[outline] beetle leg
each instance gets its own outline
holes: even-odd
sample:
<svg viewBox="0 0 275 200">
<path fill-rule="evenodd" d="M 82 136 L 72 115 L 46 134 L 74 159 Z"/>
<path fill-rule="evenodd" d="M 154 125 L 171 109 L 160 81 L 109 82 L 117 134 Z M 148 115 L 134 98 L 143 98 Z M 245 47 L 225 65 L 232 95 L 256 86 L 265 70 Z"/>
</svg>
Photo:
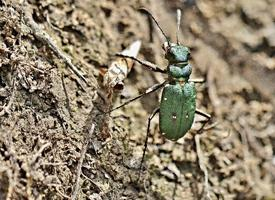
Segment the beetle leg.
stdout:
<svg viewBox="0 0 275 200">
<path fill-rule="evenodd" d="M 151 121 L 158 112 L 159 112 L 160 108 L 159 107 L 155 109 L 154 110 L 148 118 L 148 122 L 147 129 L 146 137 L 144 147 L 141 161 L 139 169 L 139 174 L 141 171 L 141 170 L 144 159 L 147 148 L 148 140 L 150 132 L 150 129 Z M 139 176 L 140 178 L 140 173 Z"/>
<path fill-rule="evenodd" d="M 201 128 L 200 128 L 198 132 L 200 133 L 203 129 L 206 124 L 210 121 L 211 117 L 211 115 L 204 112 L 198 109 L 196 109 L 195 112 L 196 113 L 206 118 L 206 121 L 201 122 L 203 123 L 203 124 Z"/>
<path fill-rule="evenodd" d="M 178 183 L 180 183 L 178 179 L 179 179 L 178 175 L 173 171 L 168 168 L 168 167 L 163 168 L 166 170 L 167 170 L 173 174 L 174 178 L 175 187 L 174 187 L 172 196 L 172 200 L 176 199 L 175 198 L 177 189 Z"/>
<path fill-rule="evenodd" d="M 141 60 L 135 57 L 126 55 L 119 53 L 117 53 L 116 56 L 127 58 L 131 59 L 137 62 L 151 70 L 151 71 L 163 73 L 167 73 L 166 70 L 161 69 L 161 68 L 154 64 L 148 61 Z"/>
<path fill-rule="evenodd" d="M 198 109 L 197 110 L 196 108 L 195 113 L 200 115 L 206 118 L 207 118 L 208 122 L 211 118 L 211 115 L 202 111 Z"/>
<path fill-rule="evenodd" d="M 205 79 L 201 78 L 197 78 L 193 79 L 189 79 L 189 82 L 200 83 L 204 83 L 205 81 Z"/>
<path fill-rule="evenodd" d="M 157 90 L 163 87 L 164 87 L 164 86 L 166 83 L 166 81 L 162 82 L 164 83 L 161 83 L 154 85 L 146 90 L 145 92 L 131 99 L 116 107 L 106 112 L 105 114 L 113 112 L 113 111 L 125 106 L 126 105 L 146 95 L 156 91 Z"/>
</svg>

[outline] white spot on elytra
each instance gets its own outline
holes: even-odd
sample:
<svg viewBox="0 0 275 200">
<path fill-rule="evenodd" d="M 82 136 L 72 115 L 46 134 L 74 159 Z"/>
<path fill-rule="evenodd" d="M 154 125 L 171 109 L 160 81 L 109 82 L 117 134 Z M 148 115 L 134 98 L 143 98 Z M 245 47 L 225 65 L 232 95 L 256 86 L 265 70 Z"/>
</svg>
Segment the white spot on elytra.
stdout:
<svg viewBox="0 0 275 200">
<path fill-rule="evenodd" d="M 167 134 L 163 132 L 162 135 L 166 135 Z"/>
<path fill-rule="evenodd" d="M 187 119 L 189 117 L 187 113 L 186 116 Z"/>
<path fill-rule="evenodd" d="M 175 120 L 176 120 L 177 116 L 176 113 L 172 113 L 172 119 Z"/>
<path fill-rule="evenodd" d="M 164 98 L 165 101 L 167 101 L 167 98 Z"/>
</svg>

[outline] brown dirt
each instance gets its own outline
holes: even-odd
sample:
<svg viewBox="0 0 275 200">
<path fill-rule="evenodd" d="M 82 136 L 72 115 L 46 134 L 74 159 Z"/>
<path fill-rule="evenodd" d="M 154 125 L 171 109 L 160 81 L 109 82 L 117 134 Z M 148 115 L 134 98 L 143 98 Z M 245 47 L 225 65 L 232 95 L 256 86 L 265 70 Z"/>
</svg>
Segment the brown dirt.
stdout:
<svg viewBox="0 0 275 200">
<path fill-rule="evenodd" d="M 24 1 L 11 1 L 0 1 L 0 179 L 0 199 L 69 199 L 73 194 L 77 178 L 77 169 L 83 146 L 89 141 L 87 151 L 83 160 L 79 182 L 78 199 L 172 199 L 175 183 L 174 173 L 178 176 L 174 199 L 275 199 L 275 163 L 274 159 L 275 139 L 274 109 L 275 103 L 275 58 L 275 1 L 269 0 L 256 1 L 246 0 L 237 1 L 215 0 L 166 0 L 157 1 L 149 0 L 53 1 Z M 142 48 L 139 57 L 166 67 L 161 46 L 163 39 L 156 28 L 153 32 L 153 41 L 150 41 L 150 31 L 147 18 L 135 9 L 145 7 L 153 13 L 168 36 L 175 41 L 176 25 L 176 8 L 181 8 L 183 12 L 180 40 L 192 49 L 193 77 L 204 77 L 207 83 L 198 86 L 197 107 L 212 114 L 212 120 L 201 135 L 195 136 L 202 123 L 197 122 L 189 133 L 183 138 L 176 142 L 166 140 L 158 133 L 158 118 L 153 119 L 144 169 L 141 174 L 141 180 L 137 181 L 139 164 L 145 139 L 147 116 L 158 104 L 158 94 L 153 94 L 112 113 L 111 117 L 97 116 L 101 109 L 106 109 L 109 105 L 103 100 L 106 92 L 101 87 L 100 71 L 111 63 L 114 54 L 138 39 L 142 40 Z M 155 83 L 162 81 L 166 77 L 147 71 L 137 63 L 125 81 L 125 89 L 115 97 L 112 106 L 118 105 L 124 100 L 136 95 Z M 75 66 L 84 74 L 87 84 L 72 72 L 64 62 L 42 41 L 35 34 L 26 20 L 26 13 L 32 13 L 32 19 L 47 33 L 62 51 L 68 54 Z M 87 136 L 92 124 L 96 126 L 94 134 Z"/>
</svg>

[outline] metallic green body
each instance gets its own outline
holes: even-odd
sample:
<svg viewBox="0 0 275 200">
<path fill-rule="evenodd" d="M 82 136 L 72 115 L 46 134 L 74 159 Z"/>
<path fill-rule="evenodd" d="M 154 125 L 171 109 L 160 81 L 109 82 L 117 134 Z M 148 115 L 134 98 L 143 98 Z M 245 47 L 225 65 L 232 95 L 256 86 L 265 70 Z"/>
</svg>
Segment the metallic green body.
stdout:
<svg viewBox="0 0 275 200">
<path fill-rule="evenodd" d="M 176 65 L 169 65 L 168 68 L 168 73 L 169 77 L 171 77 L 175 79 L 186 79 L 187 77 L 187 80 L 192 72 L 192 68 L 190 64 L 178 64 Z"/>
<path fill-rule="evenodd" d="M 163 135 L 168 139 L 172 140 L 176 140 L 184 136 L 191 127 L 194 120 L 195 111 L 196 107 L 196 90 L 193 82 L 187 82 L 183 85 L 178 83 L 172 84 L 168 84 L 164 87 L 161 100 L 160 107 L 160 130 Z"/>
<path fill-rule="evenodd" d="M 189 48 L 182 45 L 179 45 L 171 43 L 171 45 L 168 51 L 166 51 L 166 53 L 165 57 L 169 62 L 173 63 L 184 62 L 188 61 L 190 52 L 189 53 Z"/>
<path fill-rule="evenodd" d="M 195 86 L 193 82 L 189 82 L 189 78 L 192 72 L 192 67 L 189 63 L 190 52 L 188 47 L 179 44 L 169 43 L 171 44 L 166 46 L 165 51 L 166 52 L 165 57 L 169 63 L 167 68 L 169 84 L 164 87 L 160 104 L 160 119 L 159 117 L 160 130 L 163 136 L 171 140 L 176 140 L 184 136 L 190 129 L 193 123 L 195 114 L 196 106 L 196 91 Z"/>
</svg>

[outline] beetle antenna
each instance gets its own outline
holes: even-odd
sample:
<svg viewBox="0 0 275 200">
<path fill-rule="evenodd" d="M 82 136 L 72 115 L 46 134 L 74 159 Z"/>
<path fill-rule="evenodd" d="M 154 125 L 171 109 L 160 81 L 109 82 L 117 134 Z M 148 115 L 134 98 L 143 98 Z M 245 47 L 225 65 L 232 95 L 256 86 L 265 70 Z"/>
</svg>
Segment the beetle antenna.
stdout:
<svg viewBox="0 0 275 200">
<path fill-rule="evenodd" d="M 179 44 L 179 32 L 180 28 L 181 16 L 181 10 L 179 9 L 177 9 L 177 27 L 176 36 L 178 46 Z"/>
<path fill-rule="evenodd" d="M 154 21 L 164 36 L 165 37 L 168 44 L 168 46 L 170 46 L 170 42 L 169 39 L 160 26 L 157 21 L 154 17 L 147 9 L 143 8 L 139 8 L 138 10 L 140 10 L 140 11 L 145 13 L 151 17 Z"/>
</svg>

